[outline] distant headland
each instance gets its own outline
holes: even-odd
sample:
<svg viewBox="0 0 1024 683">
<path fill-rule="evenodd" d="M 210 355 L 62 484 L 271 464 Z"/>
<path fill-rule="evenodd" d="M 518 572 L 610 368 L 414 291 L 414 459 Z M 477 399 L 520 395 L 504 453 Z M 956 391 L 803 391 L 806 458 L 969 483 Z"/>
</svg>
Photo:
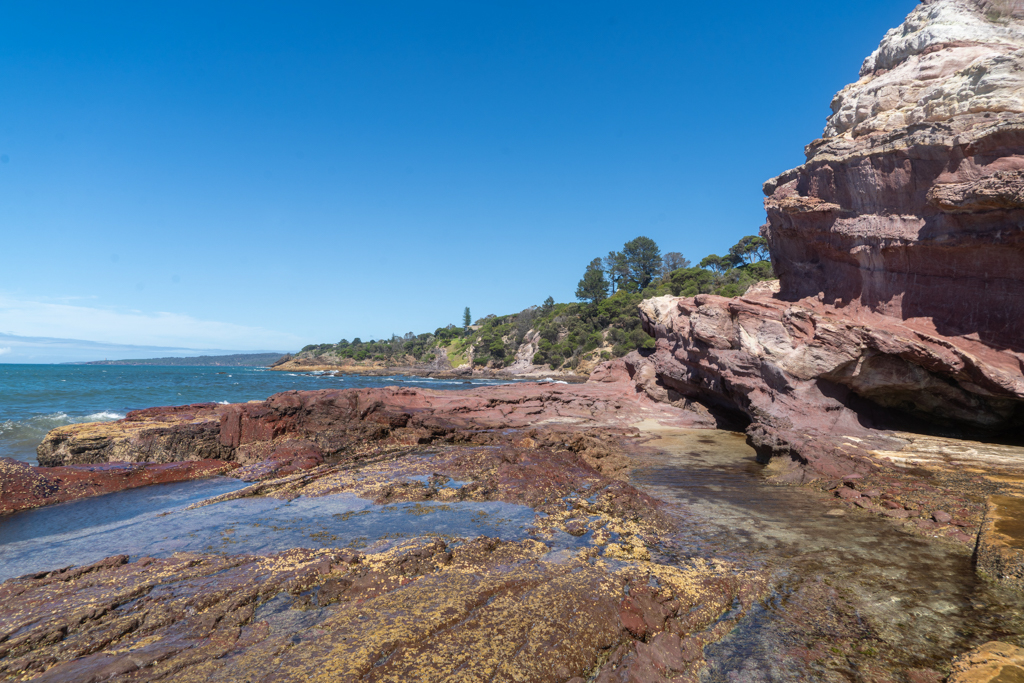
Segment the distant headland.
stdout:
<svg viewBox="0 0 1024 683">
<path fill-rule="evenodd" d="M 284 358 L 288 354 L 272 352 L 264 353 L 217 355 L 205 355 L 189 357 L 168 357 L 145 359 L 106 360 L 86 362 L 65 363 L 69 365 L 168 366 L 225 366 L 264 367 L 269 366 Z"/>
</svg>

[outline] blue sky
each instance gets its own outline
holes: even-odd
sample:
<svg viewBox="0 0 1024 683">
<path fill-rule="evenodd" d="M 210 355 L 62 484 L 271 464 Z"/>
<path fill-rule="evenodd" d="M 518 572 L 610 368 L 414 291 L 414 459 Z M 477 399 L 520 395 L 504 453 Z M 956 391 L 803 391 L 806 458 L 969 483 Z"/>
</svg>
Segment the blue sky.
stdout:
<svg viewBox="0 0 1024 683">
<path fill-rule="evenodd" d="M 588 261 L 641 234 L 694 260 L 731 245 L 763 224 L 761 182 L 803 161 L 803 146 L 821 134 L 832 94 L 856 78 L 860 63 L 917 3 L 913 0 L 825 3 L 800 0 L 788 3 L 430 2 L 316 3 L 119 3 L 5 2 L 0 7 L 0 255 L 0 333 L 170 347 L 293 350 L 307 343 L 425 331 L 459 320 L 464 305 L 478 316 L 515 312 L 550 296 L 567 302 Z"/>
</svg>

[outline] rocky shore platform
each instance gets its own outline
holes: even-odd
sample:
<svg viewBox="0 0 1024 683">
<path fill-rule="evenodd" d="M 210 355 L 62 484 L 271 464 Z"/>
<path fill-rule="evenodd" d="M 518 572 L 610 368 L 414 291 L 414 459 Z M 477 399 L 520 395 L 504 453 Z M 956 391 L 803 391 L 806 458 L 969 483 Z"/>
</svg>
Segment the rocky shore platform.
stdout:
<svg viewBox="0 0 1024 683">
<path fill-rule="evenodd" d="M 808 145 L 806 163 L 765 183 L 766 237 L 779 281 L 758 284 L 741 297 L 654 298 L 640 304 L 641 321 L 657 346 L 599 366 L 582 385 L 524 382 L 447 392 L 397 388 L 287 392 L 243 405 L 203 404 L 133 411 L 122 421 L 55 428 L 38 448 L 40 468 L 0 460 L 0 533 L 16 539 L 0 549 L 32 560 L 31 528 L 48 511 L 73 510 L 66 524 L 88 526 L 93 504 L 146 484 L 221 475 L 219 494 L 159 513 L 157 528 L 201 529 L 189 519 L 264 515 L 245 532 L 235 523 L 218 527 L 221 542 L 176 552 L 159 537 L 145 554 L 90 547 L 110 556 L 45 568 L 0 583 L 0 680 L 79 681 L 618 681 L 956 683 L 1024 680 L 1024 303 L 1024 9 L 1018 1 L 925 0 L 864 61 L 858 79 L 835 97 L 823 138 Z M 327 525 L 286 550 L 249 551 L 256 538 L 293 532 L 270 502 Z M 345 529 L 369 517 L 368 532 L 355 538 Z M 46 532 L 61 540 L 60 520 L 50 515 Z M 499 509 L 518 522 L 484 524 Z"/>
<path fill-rule="evenodd" d="M 121 421 L 67 426 L 53 430 L 39 448 L 40 466 L 0 476 L 5 512 L 105 493 L 114 489 L 218 473 L 243 480 L 245 487 L 192 504 L 215 513 L 218 505 L 254 498 L 312 502 L 349 493 L 379 506 L 422 505 L 422 514 L 443 514 L 467 503 L 500 502 L 529 508 L 534 519 L 519 537 L 465 536 L 382 533 L 358 543 L 257 554 L 189 551 L 156 556 L 113 555 L 93 564 L 42 571 L 0 583 L 0 680 L 78 681 L 221 680 L 452 680 L 609 681 L 700 680 L 707 649 L 753 618 L 783 585 L 770 563 L 713 546 L 689 547 L 685 539 L 701 517 L 649 493 L 630 478 L 635 470 L 656 463 L 675 432 L 725 434 L 715 428 L 732 420 L 699 405 L 660 403 L 650 397 L 641 374 L 623 360 L 607 364 L 585 385 L 518 383 L 457 392 L 399 388 L 287 392 L 246 404 L 205 404 L 134 411 Z M 835 477 L 808 464 L 777 458 L 764 469 L 778 480 L 799 484 L 827 524 L 841 530 L 845 517 L 875 519 L 899 533 L 937 545 L 951 557 L 970 557 L 985 517 L 987 494 L 1012 495 L 1024 480 L 1023 457 L 1012 447 L 991 447 L 938 437 L 878 431 L 869 461 L 859 451 L 848 457 L 858 472 Z M 942 666 L 910 668 L 900 656 L 870 656 L 853 648 L 866 637 L 862 627 L 842 626 L 849 659 L 892 680 L 941 680 Z M 816 641 L 817 620 L 836 610 L 834 594 L 803 594 L 798 608 L 811 629 L 799 637 Z M 834 669 L 835 653 L 821 648 L 805 651 L 800 661 Z"/>
<path fill-rule="evenodd" d="M 273 365 L 268 368 L 274 371 L 300 373 L 324 373 L 338 376 L 351 375 L 381 377 L 403 376 L 426 377 L 436 379 L 458 379 L 525 380 L 541 381 L 548 378 L 569 383 L 583 383 L 587 381 L 587 375 L 551 369 L 543 365 L 526 365 L 522 368 L 515 368 L 496 370 L 477 367 L 473 369 L 467 365 L 455 368 L 440 369 L 432 364 L 410 365 L 386 365 L 382 363 L 365 363 L 346 365 L 316 363 L 313 359 L 290 359 Z"/>
<path fill-rule="evenodd" d="M 137 411 L 116 423 L 77 425 L 51 432 L 38 451 L 45 466 L 32 469 L 54 485 L 15 492 L 20 480 L 4 476 L 3 500 L 39 505 L 110 490 L 110 485 L 92 491 L 79 482 L 89 472 L 102 481 L 114 462 L 144 472 L 183 466 L 223 471 L 251 485 L 196 504 L 205 508 L 252 496 L 317 499 L 349 493 L 381 505 L 416 502 L 446 508 L 469 502 L 500 501 L 533 509 L 536 519 L 522 539 L 429 537 L 368 539 L 364 548 L 297 549 L 270 555 L 179 553 L 164 557 L 113 556 L 91 565 L 37 573 L 0 583 L 0 680 L 79 681 L 122 680 L 537 680 L 647 680 L 660 675 L 696 679 L 705 645 L 726 635 L 767 590 L 764 572 L 703 558 L 671 563 L 657 557 L 677 520 L 661 511 L 662 505 L 625 481 L 633 461 L 628 443 L 643 451 L 636 423 L 650 420 L 692 427 L 692 414 L 658 405 L 619 382 L 594 382 L 583 387 L 509 385 L 458 393 L 400 389 L 287 392 L 261 402 L 231 405 L 209 404 Z"/>
</svg>

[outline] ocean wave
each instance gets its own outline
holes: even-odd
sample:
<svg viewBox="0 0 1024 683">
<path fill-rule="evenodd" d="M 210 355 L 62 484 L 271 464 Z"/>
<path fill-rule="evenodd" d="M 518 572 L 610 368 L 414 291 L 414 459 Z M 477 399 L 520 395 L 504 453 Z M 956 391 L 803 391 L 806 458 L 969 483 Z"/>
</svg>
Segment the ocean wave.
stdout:
<svg viewBox="0 0 1024 683">
<path fill-rule="evenodd" d="M 33 416 L 22 420 L 0 420 L 0 457 L 12 457 L 35 463 L 35 450 L 49 432 L 55 428 L 76 423 L 108 421 L 124 418 L 124 415 L 113 411 L 102 411 L 85 415 L 70 415 L 62 411 L 53 413 Z"/>
<path fill-rule="evenodd" d="M 81 419 L 82 422 L 98 422 L 118 420 L 126 417 L 126 415 L 112 411 L 102 411 L 84 416 Z"/>
<path fill-rule="evenodd" d="M 6 441 L 17 441 L 39 437 L 39 441 L 51 430 L 58 427 L 78 423 L 111 421 L 125 418 L 124 414 L 111 411 L 102 411 L 80 416 L 70 416 L 62 411 L 49 414 L 34 416 L 24 420 L 8 420 L 0 421 L 0 438 Z"/>
</svg>

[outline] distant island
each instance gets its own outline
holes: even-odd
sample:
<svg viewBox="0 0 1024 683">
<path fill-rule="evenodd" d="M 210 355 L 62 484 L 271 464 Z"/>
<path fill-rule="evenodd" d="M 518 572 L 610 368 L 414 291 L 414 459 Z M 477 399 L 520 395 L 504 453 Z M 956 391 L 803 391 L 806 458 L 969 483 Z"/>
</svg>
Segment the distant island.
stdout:
<svg viewBox="0 0 1024 683">
<path fill-rule="evenodd" d="M 67 363 L 78 365 L 106 365 L 161 366 L 234 366 L 257 367 L 269 366 L 286 357 L 289 354 L 273 353 L 253 353 L 251 354 L 236 354 L 211 356 L 205 355 L 190 357 L 169 357 L 146 359 L 109 360 L 75 363 Z"/>
</svg>

